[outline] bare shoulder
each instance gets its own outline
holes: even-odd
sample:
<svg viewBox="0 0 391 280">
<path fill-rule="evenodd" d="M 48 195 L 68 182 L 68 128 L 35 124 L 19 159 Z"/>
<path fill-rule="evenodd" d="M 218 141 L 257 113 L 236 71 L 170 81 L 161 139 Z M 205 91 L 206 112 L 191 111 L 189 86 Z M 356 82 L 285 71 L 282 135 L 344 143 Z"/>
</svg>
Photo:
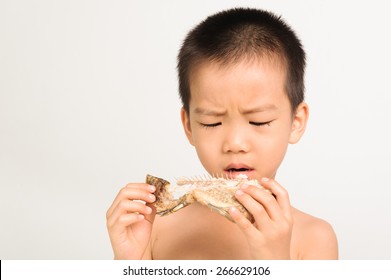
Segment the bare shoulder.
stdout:
<svg viewBox="0 0 391 280">
<path fill-rule="evenodd" d="M 292 236 L 292 242 L 298 259 L 338 259 L 338 242 L 334 231 L 331 225 L 326 221 L 310 215 L 293 208 L 294 226 Z"/>
</svg>

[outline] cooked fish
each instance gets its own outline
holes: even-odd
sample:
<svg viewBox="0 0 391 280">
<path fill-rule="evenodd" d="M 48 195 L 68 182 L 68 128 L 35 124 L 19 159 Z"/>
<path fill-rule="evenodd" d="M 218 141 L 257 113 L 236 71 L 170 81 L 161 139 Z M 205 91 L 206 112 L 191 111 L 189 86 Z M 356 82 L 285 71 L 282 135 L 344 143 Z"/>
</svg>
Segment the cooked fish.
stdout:
<svg viewBox="0 0 391 280">
<path fill-rule="evenodd" d="M 182 178 L 176 181 L 176 185 L 172 185 L 169 181 L 150 175 L 146 175 L 146 183 L 156 186 L 155 194 L 156 198 L 155 205 L 157 213 L 162 216 L 173 213 L 195 202 L 202 204 L 217 212 L 232 221 L 232 219 L 228 211 L 230 207 L 234 206 L 249 220 L 252 222 L 254 221 L 253 217 L 235 197 L 235 192 L 244 184 L 252 185 L 263 188 L 257 180 L 249 180 L 246 175 L 240 175 L 234 178 L 210 177 L 209 176 L 192 178 Z"/>
</svg>

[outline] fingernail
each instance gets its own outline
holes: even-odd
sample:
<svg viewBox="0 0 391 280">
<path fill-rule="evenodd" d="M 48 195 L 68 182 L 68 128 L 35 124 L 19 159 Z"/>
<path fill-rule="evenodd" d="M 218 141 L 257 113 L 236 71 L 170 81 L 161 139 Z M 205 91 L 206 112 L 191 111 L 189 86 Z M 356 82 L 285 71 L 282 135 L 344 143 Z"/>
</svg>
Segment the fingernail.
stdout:
<svg viewBox="0 0 391 280">
<path fill-rule="evenodd" d="M 152 210 L 151 208 L 147 206 L 146 209 L 146 213 L 149 214 L 153 211 Z"/>
<path fill-rule="evenodd" d="M 154 192 L 156 189 L 156 187 L 152 185 L 149 185 L 148 188 L 149 191 Z"/>
<path fill-rule="evenodd" d="M 244 194 L 244 192 L 240 190 L 237 190 L 236 193 L 236 195 L 240 196 Z"/>
<path fill-rule="evenodd" d="M 244 189 L 248 188 L 249 185 L 245 183 L 242 185 L 241 184 L 241 188 Z"/>
<path fill-rule="evenodd" d="M 269 178 L 264 177 L 260 180 L 263 182 L 268 182 L 269 180 Z"/>
<path fill-rule="evenodd" d="M 156 199 L 155 196 L 156 195 L 150 194 L 148 195 L 149 199 L 151 199 L 153 201 Z"/>
</svg>

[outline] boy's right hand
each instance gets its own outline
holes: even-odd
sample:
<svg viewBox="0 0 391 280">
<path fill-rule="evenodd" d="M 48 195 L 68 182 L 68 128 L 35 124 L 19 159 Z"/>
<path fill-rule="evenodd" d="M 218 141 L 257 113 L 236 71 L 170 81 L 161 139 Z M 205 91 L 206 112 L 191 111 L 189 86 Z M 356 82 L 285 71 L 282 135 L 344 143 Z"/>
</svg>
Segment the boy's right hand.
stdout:
<svg viewBox="0 0 391 280">
<path fill-rule="evenodd" d="M 143 256 L 147 247 L 151 236 L 152 226 L 156 213 L 155 208 L 151 205 L 155 200 L 154 192 L 156 187 L 143 183 L 130 183 L 120 190 L 117 196 L 108 210 L 106 216 L 107 222 L 107 226 L 114 254 L 114 259 L 141 259 Z"/>
</svg>

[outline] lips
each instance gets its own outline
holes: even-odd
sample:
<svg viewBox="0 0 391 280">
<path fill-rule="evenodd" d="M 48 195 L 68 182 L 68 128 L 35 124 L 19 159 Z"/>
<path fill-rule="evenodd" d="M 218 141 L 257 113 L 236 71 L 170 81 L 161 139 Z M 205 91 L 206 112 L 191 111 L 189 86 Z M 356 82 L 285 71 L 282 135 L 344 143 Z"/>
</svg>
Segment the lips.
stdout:
<svg viewBox="0 0 391 280">
<path fill-rule="evenodd" d="M 227 176 L 231 178 L 235 178 L 237 175 L 242 174 L 246 175 L 250 178 L 251 177 L 251 173 L 255 170 L 253 168 L 247 165 L 239 163 L 235 163 L 228 165 L 224 170 L 224 172 Z"/>
</svg>

